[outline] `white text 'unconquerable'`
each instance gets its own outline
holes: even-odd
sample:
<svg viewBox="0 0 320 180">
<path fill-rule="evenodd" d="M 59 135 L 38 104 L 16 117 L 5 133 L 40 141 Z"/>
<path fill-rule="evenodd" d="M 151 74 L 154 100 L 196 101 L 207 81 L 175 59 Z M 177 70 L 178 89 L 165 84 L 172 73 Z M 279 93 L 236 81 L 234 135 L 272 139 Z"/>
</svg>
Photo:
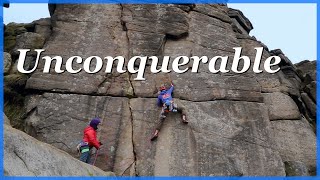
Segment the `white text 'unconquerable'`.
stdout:
<svg viewBox="0 0 320 180">
<path fill-rule="evenodd" d="M 66 70 L 68 73 L 75 74 L 80 72 L 83 70 L 87 73 L 92 74 L 100 72 L 102 70 L 106 73 L 112 73 L 112 68 L 114 67 L 114 63 L 117 61 L 116 69 L 118 73 L 123 73 L 127 72 L 138 75 L 133 80 L 145 80 L 144 73 L 145 75 L 145 70 L 149 61 L 151 61 L 150 69 L 151 73 L 168 73 L 172 71 L 176 73 L 184 73 L 190 70 L 194 73 L 198 72 L 200 63 L 208 64 L 208 68 L 211 73 L 227 73 L 231 71 L 239 74 L 247 72 L 252 67 L 253 73 L 260 73 L 264 70 L 259 68 L 262 59 L 263 47 L 255 47 L 256 55 L 253 64 L 248 56 L 241 56 L 242 47 L 234 47 L 234 55 L 232 61 L 231 68 L 227 70 L 227 66 L 229 58 L 228 56 L 216 56 L 212 57 L 202 56 L 194 56 L 190 57 L 186 56 L 178 56 L 174 58 L 164 55 L 160 65 L 158 64 L 160 59 L 156 56 L 133 56 L 127 62 L 123 56 L 118 56 L 114 57 L 108 56 L 102 58 L 98 56 L 91 56 L 84 59 L 79 56 L 72 56 L 65 61 L 65 69 L 62 69 L 63 59 L 61 56 L 56 56 L 52 57 L 48 56 L 44 56 L 40 59 L 41 53 L 45 51 L 44 49 L 35 49 L 34 51 L 37 53 L 34 67 L 28 70 L 24 70 L 25 59 L 30 49 L 17 49 L 20 53 L 18 59 L 17 70 L 22 73 L 33 73 L 37 68 L 39 61 L 44 59 L 43 73 L 50 73 L 50 69 L 53 62 L 55 62 L 54 67 L 55 73 L 64 73 Z M 280 68 L 271 69 L 271 67 L 278 65 L 282 59 L 278 56 L 270 56 L 262 62 L 264 62 L 263 67 L 266 72 L 271 73 L 279 72 Z M 191 62 L 193 66 L 184 66 Z M 76 69 L 73 65 L 78 64 Z M 241 62 L 241 68 L 238 67 Z M 218 68 L 215 65 L 220 64 Z M 170 64 L 172 68 L 168 68 Z"/>
</svg>

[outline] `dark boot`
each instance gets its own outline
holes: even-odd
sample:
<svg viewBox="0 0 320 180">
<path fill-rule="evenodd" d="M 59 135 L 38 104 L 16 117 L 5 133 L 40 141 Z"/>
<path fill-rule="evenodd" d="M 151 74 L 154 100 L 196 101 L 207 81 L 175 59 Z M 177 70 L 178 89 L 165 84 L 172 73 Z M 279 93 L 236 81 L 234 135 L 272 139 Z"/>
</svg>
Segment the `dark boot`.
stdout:
<svg viewBox="0 0 320 180">
<path fill-rule="evenodd" d="M 155 130 L 155 131 L 151 139 L 149 140 L 153 141 L 156 140 L 158 136 L 159 130 Z"/>
<path fill-rule="evenodd" d="M 188 122 L 186 118 L 186 115 L 183 114 L 181 117 L 182 118 L 182 122 L 185 124 L 188 124 Z"/>
</svg>

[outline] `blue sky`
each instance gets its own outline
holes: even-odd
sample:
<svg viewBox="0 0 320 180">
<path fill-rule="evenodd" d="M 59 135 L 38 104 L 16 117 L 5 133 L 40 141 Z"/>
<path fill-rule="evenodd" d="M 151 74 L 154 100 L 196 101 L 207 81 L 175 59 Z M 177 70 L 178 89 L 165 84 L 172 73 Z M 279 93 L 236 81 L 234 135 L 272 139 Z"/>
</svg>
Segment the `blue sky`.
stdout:
<svg viewBox="0 0 320 180">
<path fill-rule="evenodd" d="M 316 28 L 316 4 L 253 4 L 228 4 L 229 7 L 241 10 L 245 16 L 249 18 L 255 28 L 249 33 L 268 46 L 270 50 L 280 48 L 288 56 L 291 61 L 295 63 L 306 59 L 311 60 L 315 60 L 317 51 L 316 46 L 317 33 Z M 45 17 L 49 17 L 49 14 L 47 4 L 10 4 L 10 8 L 4 8 L 4 23 L 15 22 L 25 23 Z"/>
<path fill-rule="evenodd" d="M 316 60 L 317 54 L 316 42 L 317 38 L 317 17 L 316 4 L 228 4 L 229 7 L 236 9 L 240 9 L 251 22 L 254 28 L 250 34 L 254 36 L 268 46 L 270 50 L 280 48 L 292 62 L 298 62 L 304 60 Z"/>
</svg>

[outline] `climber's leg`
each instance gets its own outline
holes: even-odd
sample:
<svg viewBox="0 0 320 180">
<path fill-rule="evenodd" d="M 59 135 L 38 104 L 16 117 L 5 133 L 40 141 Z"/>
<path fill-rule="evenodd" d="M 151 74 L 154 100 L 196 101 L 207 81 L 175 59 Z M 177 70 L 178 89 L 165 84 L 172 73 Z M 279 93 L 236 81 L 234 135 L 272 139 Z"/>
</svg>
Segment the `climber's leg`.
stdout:
<svg viewBox="0 0 320 180">
<path fill-rule="evenodd" d="M 180 114 L 181 112 L 181 121 L 186 124 L 188 123 L 186 116 L 186 111 L 184 106 L 180 103 L 179 105 L 175 104 L 174 103 L 174 107 Z"/>
<path fill-rule="evenodd" d="M 155 140 L 156 138 L 157 140 L 158 134 L 166 117 L 166 114 L 163 108 L 162 108 L 161 112 L 159 116 L 158 125 L 157 123 L 156 129 L 151 139 L 151 141 Z"/>
<path fill-rule="evenodd" d="M 81 152 L 80 161 L 87 163 L 91 162 L 90 161 L 90 152 L 89 147 L 85 146 L 87 147 L 80 148 Z"/>
<path fill-rule="evenodd" d="M 150 140 L 153 141 L 157 139 L 159 131 L 157 128 L 154 133 L 153 134 L 153 135 Z"/>
</svg>

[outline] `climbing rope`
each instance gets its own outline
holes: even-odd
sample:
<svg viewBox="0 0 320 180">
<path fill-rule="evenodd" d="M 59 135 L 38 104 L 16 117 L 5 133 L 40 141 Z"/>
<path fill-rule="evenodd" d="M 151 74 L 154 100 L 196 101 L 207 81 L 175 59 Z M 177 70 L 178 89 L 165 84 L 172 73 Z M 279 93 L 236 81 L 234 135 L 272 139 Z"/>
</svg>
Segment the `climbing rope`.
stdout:
<svg viewBox="0 0 320 180">
<path fill-rule="evenodd" d="M 99 150 L 100 149 L 98 149 L 95 154 L 95 157 L 92 165 L 94 166 L 96 162 L 98 156 Z"/>
</svg>

